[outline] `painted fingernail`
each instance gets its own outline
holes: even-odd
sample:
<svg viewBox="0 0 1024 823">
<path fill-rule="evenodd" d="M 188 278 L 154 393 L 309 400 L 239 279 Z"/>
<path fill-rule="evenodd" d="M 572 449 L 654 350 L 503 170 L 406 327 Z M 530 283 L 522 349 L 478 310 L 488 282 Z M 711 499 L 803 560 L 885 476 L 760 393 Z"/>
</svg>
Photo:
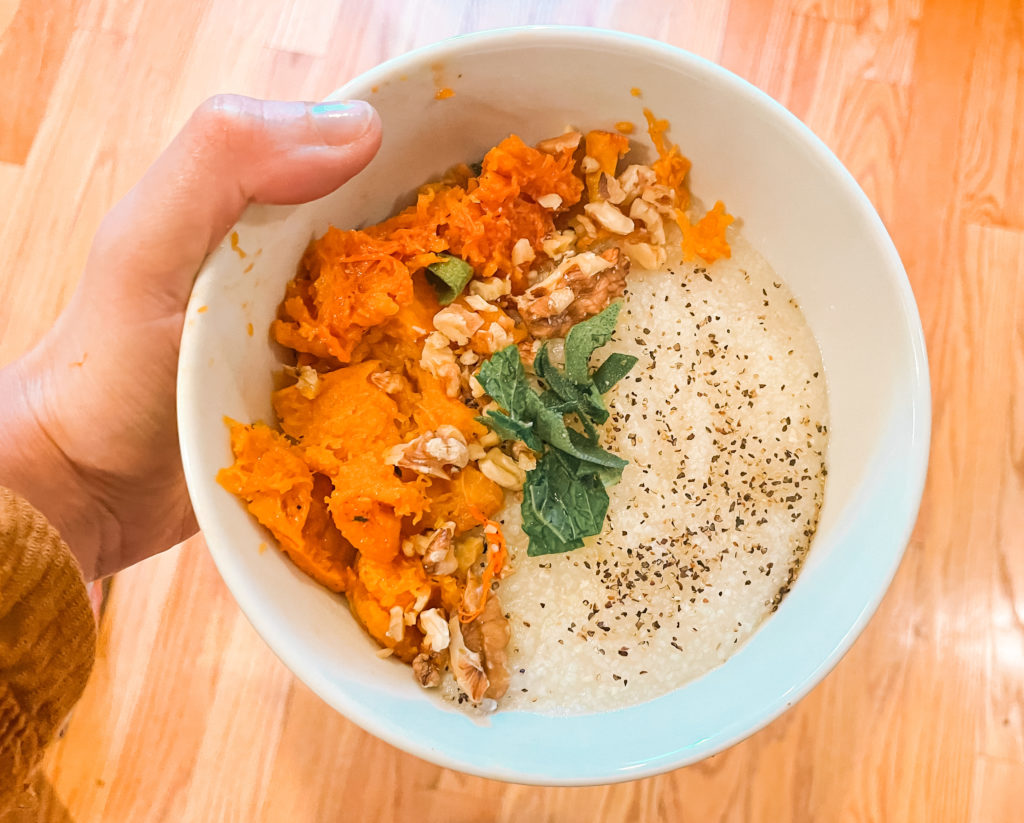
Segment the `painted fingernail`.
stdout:
<svg viewBox="0 0 1024 823">
<path fill-rule="evenodd" d="M 356 140 L 368 131 L 373 121 L 374 109 L 368 103 L 358 100 L 316 103 L 310 106 L 310 113 L 325 142 L 332 145 L 338 145 Z"/>
</svg>

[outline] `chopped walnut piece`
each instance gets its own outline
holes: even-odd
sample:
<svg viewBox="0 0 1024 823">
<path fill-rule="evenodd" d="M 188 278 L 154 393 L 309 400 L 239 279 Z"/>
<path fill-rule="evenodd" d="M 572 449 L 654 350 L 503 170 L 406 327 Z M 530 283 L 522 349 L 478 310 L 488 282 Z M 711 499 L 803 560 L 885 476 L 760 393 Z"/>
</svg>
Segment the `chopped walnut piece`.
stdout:
<svg viewBox="0 0 1024 823">
<path fill-rule="evenodd" d="M 663 246 L 653 246 L 647 243 L 628 243 L 623 243 L 623 250 L 629 258 L 632 264 L 646 270 L 658 270 L 667 262 L 667 253 Z"/>
<path fill-rule="evenodd" d="M 535 338 L 564 337 L 573 325 L 597 314 L 624 293 L 630 260 L 613 246 L 600 254 L 601 265 L 587 264 L 586 270 L 576 262 L 582 255 L 567 259 L 563 264 L 564 270 L 532 287 L 517 300 L 518 310 L 530 334 Z M 574 300 L 560 312 L 550 301 L 552 292 L 561 287 L 572 289 Z"/>
<path fill-rule="evenodd" d="M 433 322 L 435 328 L 458 346 L 467 344 L 474 333 L 483 326 L 483 318 L 458 303 L 453 303 L 435 314 Z"/>
<path fill-rule="evenodd" d="M 573 302 L 575 296 L 571 289 L 567 287 L 562 287 L 554 291 L 550 294 L 548 299 L 550 308 L 554 314 L 560 314 Z"/>
<path fill-rule="evenodd" d="M 465 534 L 455 540 L 455 552 L 458 563 L 459 570 L 466 573 L 473 565 L 479 561 L 484 549 L 484 541 L 481 536 L 474 534 Z"/>
<path fill-rule="evenodd" d="M 444 334 L 436 331 L 428 335 L 424 343 L 420 360 L 420 366 L 439 379 L 447 396 L 452 397 L 458 397 L 461 385 L 461 373 L 449 340 Z"/>
<path fill-rule="evenodd" d="M 471 375 L 468 380 L 471 396 L 476 399 L 480 399 L 486 395 L 486 391 L 475 375 Z"/>
<path fill-rule="evenodd" d="M 484 311 L 488 311 L 491 307 L 487 300 L 476 294 L 469 294 L 464 297 L 467 307 L 477 312 Z"/>
<path fill-rule="evenodd" d="M 642 199 L 654 205 L 662 214 L 671 218 L 674 216 L 674 211 L 676 204 L 676 194 L 675 190 L 663 184 L 653 184 L 645 187 L 641 194 Z"/>
<path fill-rule="evenodd" d="M 467 571 L 461 606 L 461 611 L 465 613 L 475 613 L 478 609 L 484 594 L 484 588 L 482 578 L 472 568 Z"/>
<path fill-rule="evenodd" d="M 602 198 L 615 205 L 621 204 L 625 199 L 625 192 L 616 178 L 610 175 L 602 173 L 599 179 L 598 187 L 599 193 Z"/>
<path fill-rule="evenodd" d="M 407 385 L 405 378 L 400 375 L 387 370 L 383 370 L 370 375 L 370 382 L 388 394 L 394 394 L 403 392 Z"/>
<path fill-rule="evenodd" d="M 521 441 L 514 441 L 512 447 L 512 455 L 520 469 L 525 472 L 531 471 L 536 468 L 537 461 L 536 455 L 526 444 Z"/>
<path fill-rule="evenodd" d="M 319 375 L 317 371 L 311 367 L 303 365 L 298 367 L 297 372 L 297 377 L 296 388 L 300 395 L 308 400 L 312 400 L 317 397 L 320 388 Z"/>
<path fill-rule="evenodd" d="M 449 575 L 459 567 L 454 553 L 452 540 L 455 530 L 455 523 L 449 520 L 439 528 L 435 530 L 423 555 L 423 569 L 428 575 L 437 576 Z"/>
<path fill-rule="evenodd" d="M 559 265 L 544 275 L 542 279 L 532 285 L 516 301 L 521 313 L 525 305 L 529 306 L 529 310 L 533 315 L 547 317 L 561 314 L 574 299 L 574 295 L 566 286 L 566 276 L 569 271 L 578 270 L 589 277 L 613 265 L 608 259 L 592 252 L 583 252 L 566 258 Z"/>
<path fill-rule="evenodd" d="M 608 254 L 608 250 L 599 254 L 589 252 L 585 252 L 575 255 L 563 270 L 567 272 L 574 267 L 579 269 L 582 274 L 588 276 L 594 275 L 614 265 L 614 258 Z"/>
<path fill-rule="evenodd" d="M 648 201 L 638 198 L 631 205 L 629 214 L 632 219 L 642 221 L 654 244 L 664 246 L 666 242 L 666 236 L 662 216 L 658 209 Z"/>
<path fill-rule="evenodd" d="M 426 605 L 431 596 L 429 592 L 421 592 L 417 597 L 414 603 L 412 610 L 415 614 L 419 614 Z"/>
<path fill-rule="evenodd" d="M 618 182 L 625 195 L 624 202 L 629 203 L 635 198 L 639 196 L 644 189 L 656 183 L 657 179 L 656 174 L 649 166 L 633 164 L 626 167 L 618 178 Z"/>
<path fill-rule="evenodd" d="M 439 652 L 447 649 L 450 641 L 450 635 L 448 622 L 442 610 L 434 608 L 423 612 L 419 616 L 419 625 L 424 634 L 424 640 L 421 648 L 434 652 Z"/>
<path fill-rule="evenodd" d="M 504 348 L 514 342 L 511 332 L 511 328 L 506 329 L 500 322 L 491 322 L 487 327 L 481 330 L 479 339 L 487 349 L 490 354 Z"/>
<path fill-rule="evenodd" d="M 389 627 L 385 634 L 389 638 L 397 642 L 401 642 L 404 638 L 405 629 L 404 612 L 401 606 L 396 605 L 389 610 Z"/>
<path fill-rule="evenodd" d="M 545 254 L 553 259 L 562 255 L 569 251 L 575 243 L 576 239 L 576 233 L 570 230 L 559 232 L 557 231 L 550 234 L 543 239 L 541 243 L 541 250 Z"/>
<path fill-rule="evenodd" d="M 493 302 L 502 296 L 510 293 L 511 287 L 509 280 L 501 277 L 490 277 L 492 278 L 475 279 L 471 280 L 468 286 L 468 290 L 471 295 L 478 296 L 486 301 Z"/>
<path fill-rule="evenodd" d="M 573 217 L 572 221 L 576 229 L 576 235 L 582 234 L 590 238 L 596 238 L 597 234 L 597 227 L 591 219 L 583 214 L 578 214 Z"/>
<path fill-rule="evenodd" d="M 480 445 L 486 448 L 490 448 L 500 444 L 501 438 L 492 430 L 489 429 L 477 439 Z M 491 410 L 496 410 L 500 408 L 496 403 L 490 402 L 480 410 L 485 413 Z"/>
<path fill-rule="evenodd" d="M 553 193 L 537 197 L 537 204 L 546 209 L 551 210 L 558 210 L 562 205 L 563 201 L 560 195 Z"/>
<path fill-rule="evenodd" d="M 412 669 L 417 682 L 424 688 L 435 688 L 441 685 L 441 672 L 444 655 L 435 653 L 421 653 L 412 660 Z"/>
<path fill-rule="evenodd" d="M 464 641 L 459 616 L 453 615 L 449 621 L 450 644 L 449 649 L 451 666 L 457 683 L 462 690 L 473 703 L 479 703 L 484 697 L 490 685 L 479 653 L 468 649 Z"/>
<path fill-rule="evenodd" d="M 489 596 L 481 615 L 463 626 L 463 641 L 468 649 L 479 654 L 489 684 L 482 696 L 497 700 L 503 696 L 508 688 L 510 677 L 507 666 L 507 647 L 510 637 L 510 629 L 498 597 L 492 592 Z"/>
<path fill-rule="evenodd" d="M 391 465 L 409 469 L 418 473 L 442 479 L 450 479 L 451 475 L 446 468 L 462 469 L 467 465 L 469 458 L 466 440 L 460 431 L 453 426 L 445 424 L 432 431 L 425 432 L 411 441 L 393 447 L 385 454 L 385 462 Z"/>
<path fill-rule="evenodd" d="M 430 538 L 429 534 L 414 534 L 402 541 L 401 548 L 404 555 L 410 558 L 420 556 L 424 554 L 430 542 Z"/>
<path fill-rule="evenodd" d="M 633 231 L 634 227 L 633 220 L 626 216 L 615 206 L 608 202 L 592 202 L 584 205 L 584 211 L 593 221 L 614 234 L 625 235 Z"/>
<path fill-rule="evenodd" d="M 519 466 L 517 462 L 496 447 L 491 449 L 478 462 L 479 469 L 487 478 L 503 488 L 510 490 L 517 491 L 522 489 L 525 481 L 525 473 Z"/>
<path fill-rule="evenodd" d="M 535 258 L 535 254 L 528 238 L 522 237 L 514 245 L 511 252 L 511 263 L 515 266 L 520 266 L 532 262 Z"/>
<path fill-rule="evenodd" d="M 569 150 L 575 151 L 583 137 L 582 133 L 572 130 L 556 137 L 546 139 L 538 143 L 536 147 L 539 151 L 550 154 L 557 154 Z"/>
</svg>

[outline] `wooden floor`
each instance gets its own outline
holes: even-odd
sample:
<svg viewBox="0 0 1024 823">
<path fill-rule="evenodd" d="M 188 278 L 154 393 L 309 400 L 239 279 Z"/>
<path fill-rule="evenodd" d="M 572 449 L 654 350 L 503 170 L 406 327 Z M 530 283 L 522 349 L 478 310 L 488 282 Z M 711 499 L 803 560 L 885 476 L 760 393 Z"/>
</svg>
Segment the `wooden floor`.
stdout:
<svg viewBox="0 0 1024 823">
<path fill-rule="evenodd" d="M 809 124 L 844 161 L 878 207 L 905 261 L 922 314 L 931 360 L 935 406 L 932 464 L 921 515 L 903 566 L 877 616 L 844 661 L 806 700 L 753 738 L 704 763 L 658 778 L 607 788 L 559 790 L 508 786 L 439 769 L 378 742 L 328 709 L 277 662 L 238 612 L 198 540 L 136 568 L 115 580 L 94 676 L 63 740 L 51 752 L 39 783 L 40 809 L 24 819 L 51 821 L 533 821 L 737 821 L 1021 821 L 1024 792 L 1024 324 L 1024 7 L 1021 0 L 582 0 L 578 2 L 246 0 L 0 0 L 0 363 L 18 355 L 44 332 L 70 294 L 102 214 L 131 185 L 197 103 L 217 90 L 315 99 L 384 58 L 460 32 L 519 23 L 560 22 L 618 28 L 663 39 L 718 61 L 775 96 Z"/>
</svg>

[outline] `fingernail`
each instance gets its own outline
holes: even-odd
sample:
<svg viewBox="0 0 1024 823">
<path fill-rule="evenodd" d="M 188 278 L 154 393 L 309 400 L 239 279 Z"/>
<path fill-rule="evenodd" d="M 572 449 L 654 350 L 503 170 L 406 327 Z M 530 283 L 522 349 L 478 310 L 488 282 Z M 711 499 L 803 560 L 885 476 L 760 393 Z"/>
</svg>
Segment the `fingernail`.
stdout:
<svg viewBox="0 0 1024 823">
<path fill-rule="evenodd" d="M 316 103 L 310 106 L 310 114 L 325 142 L 332 145 L 337 145 L 356 140 L 368 131 L 373 121 L 374 109 L 368 103 L 358 100 Z"/>
</svg>

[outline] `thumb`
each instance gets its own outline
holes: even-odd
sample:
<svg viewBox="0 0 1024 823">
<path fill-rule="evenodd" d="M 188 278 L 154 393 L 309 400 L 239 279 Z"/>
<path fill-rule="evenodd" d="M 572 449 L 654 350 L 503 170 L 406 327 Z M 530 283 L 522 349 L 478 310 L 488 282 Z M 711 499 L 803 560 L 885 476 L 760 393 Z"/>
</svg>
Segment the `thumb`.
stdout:
<svg viewBox="0 0 1024 823">
<path fill-rule="evenodd" d="M 163 310 L 181 311 L 186 301 L 196 272 L 205 256 L 219 243 L 249 202 L 294 204 L 325 196 L 360 171 L 376 153 L 382 136 L 379 116 L 368 103 L 357 101 L 318 103 L 266 101 L 234 95 L 221 95 L 204 102 L 136 186 L 111 210 L 97 234 L 85 276 L 110 296 L 112 292 L 130 301 L 154 297 Z"/>
</svg>

